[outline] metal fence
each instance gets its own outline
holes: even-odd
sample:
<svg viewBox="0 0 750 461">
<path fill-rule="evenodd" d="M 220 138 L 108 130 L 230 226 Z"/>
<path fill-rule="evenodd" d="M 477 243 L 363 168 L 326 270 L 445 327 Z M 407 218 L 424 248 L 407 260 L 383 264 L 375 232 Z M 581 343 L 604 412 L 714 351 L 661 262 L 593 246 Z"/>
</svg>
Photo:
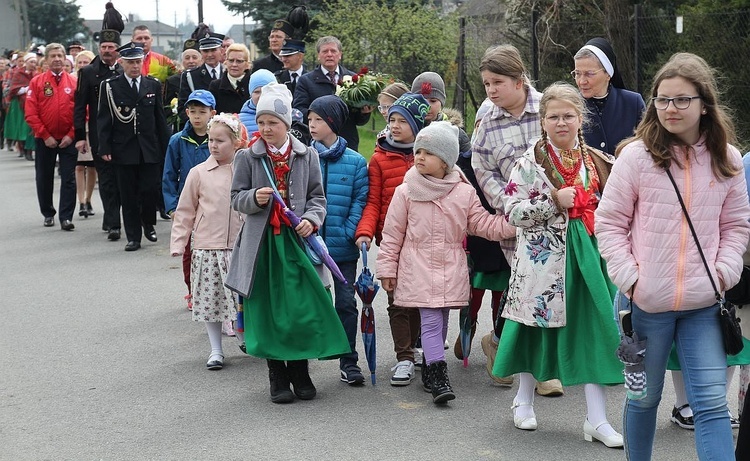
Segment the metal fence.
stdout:
<svg viewBox="0 0 750 461">
<path fill-rule="evenodd" d="M 540 90 L 558 80 L 574 83 L 569 73 L 573 68 L 573 55 L 591 38 L 598 36 L 607 37 L 615 48 L 619 68 L 628 87 L 643 94 L 646 101 L 650 90 L 653 76 L 673 53 L 682 51 L 694 53 L 704 58 L 716 70 L 723 102 L 730 110 L 736 125 L 740 148 L 747 150 L 750 146 L 750 27 L 750 10 L 731 10 L 712 14 L 648 15 L 638 6 L 634 6 L 630 16 L 608 21 L 606 28 L 602 21 L 576 21 L 559 18 L 551 20 L 539 16 L 532 12 L 526 17 L 477 17 L 461 18 L 462 38 L 457 61 L 455 107 L 464 109 L 468 124 L 472 121 L 477 106 L 485 97 L 478 68 L 483 54 L 488 47 L 500 44 L 512 44 L 520 50 L 530 72 L 536 88 Z"/>
</svg>

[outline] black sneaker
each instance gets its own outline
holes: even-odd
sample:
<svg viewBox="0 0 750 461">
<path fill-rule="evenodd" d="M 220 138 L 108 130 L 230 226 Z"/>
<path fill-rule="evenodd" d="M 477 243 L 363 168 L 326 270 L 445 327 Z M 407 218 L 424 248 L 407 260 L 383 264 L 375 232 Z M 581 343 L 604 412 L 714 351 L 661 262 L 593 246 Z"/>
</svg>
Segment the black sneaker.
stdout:
<svg viewBox="0 0 750 461">
<path fill-rule="evenodd" d="M 360 368 L 355 364 L 349 364 L 340 369 L 340 380 L 350 385 L 355 386 L 362 385 L 365 379 Z"/>
<path fill-rule="evenodd" d="M 686 404 L 678 408 L 673 406 L 672 415 L 670 420 L 681 428 L 689 430 L 694 430 L 694 423 L 693 416 L 684 417 L 680 412 L 683 409 L 688 407 L 689 405 Z"/>
</svg>

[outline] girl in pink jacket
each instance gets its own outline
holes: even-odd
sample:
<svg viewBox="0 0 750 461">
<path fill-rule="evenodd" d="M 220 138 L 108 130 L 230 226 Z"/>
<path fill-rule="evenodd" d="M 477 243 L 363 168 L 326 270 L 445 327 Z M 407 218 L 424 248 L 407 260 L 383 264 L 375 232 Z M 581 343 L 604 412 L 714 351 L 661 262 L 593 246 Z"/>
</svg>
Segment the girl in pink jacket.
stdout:
<svg viewBox="0 0 750 461">
<path fill-rule="evenodd" d="M 242 223 L 241 214 L 230 207 L 230 192 L 233 174 L 232 162 L 237 149 L 243 147 L 241 123 L 236 115 L 223 113 L 212 117 L 208 124 L 209 145 L 210 157 L 190 170 L 174 214 L 170 246 L 172 256 L 180 256 L 184 252 L 188 239 L 192 239 L 191 280 L 193 295 L 192 319 L 205 322 L 212 350 L 206 365 L 209 370 L 219 370 L 223 368 L 224 360 L 221 335 L 222 321 L 235 321 L 237 315 L 235 299 L 230 289 L 224 285 L 235 240 Z"/>
<path fill-rule="evenodd" d="M 687 396 L 694 415 L 695 441 L 699 459 L 734 459 L 732 433 L 726 399 L 726 359 L 719 322 L 719 311 L 711 278 L 720 292 L 738 282 L 743 265 L 742 258 L 750 233 L 750 210 L 740 154 L 731 144 L 736 141 L 731 120 L 719 104 L 713 72 L 702 58 L 688 53 L 677 53 L 657 72 L 652 89 L 652 97 L 634 138 L 623 142 L 596 215 L 596 226 L 599 245 L 611 278 L 622 294 L 618 302 L 624 306 L 632 301 L 632 330 L 647 340 L 645 357 L 646 395 L 640 399 L 627 399 L 624 408 L 625 449 L 630 461 L 651 459 L 657 415 L 668 357 L 674 342 L 683 372 Z M 667 172 L 671 173 L 688 212 L 710 270 L 709 277 Z"/>
<path fill-rule="evenodd" d="M 467 233 L 498 241 L 515 236 L 515 229 L 507 223 L 503 215 L 491 215 L 483 208 L 475 190 L 455 165 L 458 157 L 458 129 L 449 122 L 434 122 L 417 134 L 414 146 L 415 164 L 405 175 L 403 184 L 397 187 L 386 216 L 377 263 L 377 272 L 385 290 L 394 293 L 394 305 L 403 308 L 420 308 L 422 341 L 426 366 L 422 371 L 425 391 L 432 393 L 434 403 L 444 403 L 455 398 L 448 378 L 443 346 L 446 338 L 450 308 L 463 308 L 469 301 L 469 275 L 466 257 L 462 244 Z"/>
</svg>

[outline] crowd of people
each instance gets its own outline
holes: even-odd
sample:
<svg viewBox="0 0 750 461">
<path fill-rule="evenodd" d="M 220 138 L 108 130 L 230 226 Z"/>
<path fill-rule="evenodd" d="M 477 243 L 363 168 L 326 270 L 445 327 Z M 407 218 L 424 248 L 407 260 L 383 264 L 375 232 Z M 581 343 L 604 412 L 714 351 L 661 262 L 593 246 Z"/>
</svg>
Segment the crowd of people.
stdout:
<svg viewBox="0 0 750 461">
<path fill-rule="evenodd" d="M 648 102 L 624 86 L 611 45 L 601 37 L 590 40 L 574 56 L 573 84 L 557 82 L 540 92 L 533 87 L 518 49 L 507 44 L 488 49 L 479 66 L 487 98 L 479 109 L 470 137 L 459 114 L 446 107 L 446 85 L 439 73 L 424 71 L 411 84 L 396 82 L 382 89 L 375 103 L 351 108 L 336 94 L 339 81 L 355 74 L 341 65 L 342 44 L 335 36 L 320 37 L 315 44 L 318 65 L 305 65 L 306 43 L 295 38 L 295 25 L 282 18 L 273 24 L 268 55 L 251 63 L 248 47 L 201 26 L 184 44 L 179 65 L 153 50 L 149 28 L 137 25 L 125 44 L 121 21 L 104 21 L 97 56 L 76 42 L 12 54 L 2 76 L 4 145 L 34 163 L 38 200 L 44 226 L 72 231 L 77 200 L 80 219 L 96 216 L 91 197 L 97 182 L 102 204 L 102 228 L 110 241 L 126 236 L 125 251 L 139 251 L 143 238 L 156 243 L 156 217 L 171 221 L 170 254 L 182 258 L 187 304 L 195 321 L 205 322 L 210 348 L 206 369 L 219 370 L 225 366 L 222 333 L 236 336 L 244 353 L 267 360 L 272 403 L 314 399 L 316 390 L 308 369 L 309 359 L 339 359 L 339 380 L 356 387 L 365 381 L 356 347 L 359 315 L 354 287 L 360 250 L 379 245 L 375 271 L 386 293 L 395 360 L 390 385 L 409 386 L 421 368 L 421 385 L 439 405 L 458 397 L 449 380 L 447 329 L 451 310 L 467 308 L 471 342 L 485 291 L 490 290 L 493 326 L 481 339 L 488 374 L 498 386 L 519 385 L 510 407 L 519 430 L 538 430 L 534 395 L 557 396 L 570 386 L 583 385 L 587 409 L 582 428 L 584 439 L 627 451 L 628 460 L 651 460 L 658 407 L 667 369 L 671 369 L 676 398 L 670 419 L 682 428 L 693 429 L 699 459 L 734 459 L 732 428 L 740 427 L 737 460 L 749 457 L 746 389 L 750 378 L 750 346 L 730 357 L 723 350 L 717 303 L 709 280 L 716 279 L 722 292 L 739 282 L 750 235 L 748 189 L 732 123 L 719 99 L 714 72 L 700 56 L 676 53 L 656 74 Z M 615 311 L 628 305 L 633 330 L 648 341 L 642 367 L 647 377 L 642 394 L 625 401 L 623 435 L 612 427 L 606 413 L 606 387 L 624 384 L 623 365 L 614 354 L 624 333 Z M 359 151 L 358 129 L 377 110 L 386 123 L 368 163 Z M 742 368 L 737 419 L 731 411 L 727 393 L 737 365 Z M 59 205 L 52 204 L 56 166 L 60 181 Z M 459 360 L 465 356 L 460 336 L 452 349 Z M 314 250 L 322 242 L 328 260 Z M 687 215 L 696 223 L 694 242 Z M 704 247 L 709 275 L 699 256 Z"/>
</svg>

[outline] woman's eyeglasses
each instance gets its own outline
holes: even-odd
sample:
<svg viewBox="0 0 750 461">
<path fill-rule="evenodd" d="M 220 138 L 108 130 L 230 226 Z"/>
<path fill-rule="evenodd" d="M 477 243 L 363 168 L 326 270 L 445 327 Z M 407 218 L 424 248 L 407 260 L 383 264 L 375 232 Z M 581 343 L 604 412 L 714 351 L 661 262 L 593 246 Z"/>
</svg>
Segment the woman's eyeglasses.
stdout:
<svg viewBox="0 0 750 461">
<path fill-rule="evenodd" d="M 570 74 L 575 80 L 579 80 L 583 78 L 587 79 L 591 79 L 592 78 L 597 74 L 605 70 L 603 68 L 598 70 L 592 71 L 585 71 L 583 72 L 576 70 L 571 71 Z"/>
<path fill-rule="evenodd" d="M 378 105 L 377 108 L 381 113 L 387 113 L 387 112 L 391 106 L 392 105 Z"/>
<path fill-rule="evenodd" d="M 701 99 L 701 96 L 686 97 L 682 97 L 667 98 L 663 97 L 656 97 L 652 98 L 653 106 L 658 110 L 665 110 L 668 108 L 670 101 L 674 105 L 675 109 L 682 110 L 688 109 L 690 105 L 692 100 L 697 99 Z"/>
</svg>

